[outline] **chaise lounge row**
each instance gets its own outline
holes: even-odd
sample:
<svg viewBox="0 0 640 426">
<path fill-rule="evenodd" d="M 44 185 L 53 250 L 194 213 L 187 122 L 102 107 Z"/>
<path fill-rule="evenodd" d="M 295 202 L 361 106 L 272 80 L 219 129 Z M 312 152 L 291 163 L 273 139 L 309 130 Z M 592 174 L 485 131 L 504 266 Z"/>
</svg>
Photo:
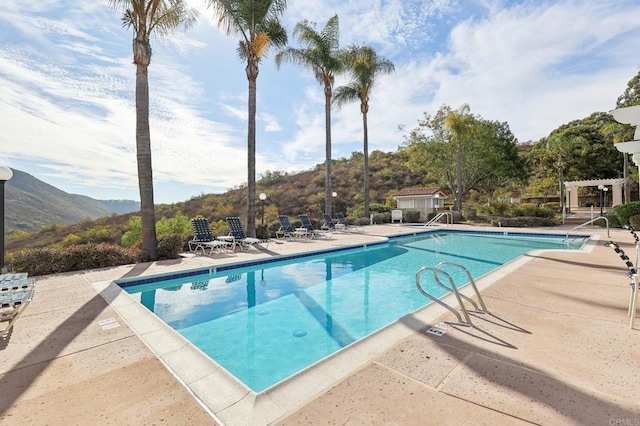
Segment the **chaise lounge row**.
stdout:
<svg viewBox="0 0 640 426">
<path fill-rule="evenodd" d="M 10 333 L 15 322 L 31 301 L 34 295 L 36 280 L 33 278 L 28 278 L 26 273 L 9 274 L 0 274 L 0 322 L 7 323 L 0 332 L 0 338 L 4 339 Z"/>
</svg>

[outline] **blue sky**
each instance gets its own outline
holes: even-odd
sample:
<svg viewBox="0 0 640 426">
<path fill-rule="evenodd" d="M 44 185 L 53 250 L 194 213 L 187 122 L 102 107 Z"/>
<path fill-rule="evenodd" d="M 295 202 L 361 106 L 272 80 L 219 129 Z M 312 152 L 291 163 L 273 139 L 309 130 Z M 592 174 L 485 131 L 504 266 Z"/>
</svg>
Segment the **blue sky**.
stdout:
<svg viewBox="0 0 640 426">
<path fill-rule="evenodd" d="M 370 150 L 396 151 L 406 135 L 397 127 L 413 128 L 426 112 L 434 114 L 443 103 L 455 107 L 468 102 L 473 114 L 507 123 L 519 141 L 538 140 L 566 122 L 611 109 L 629 81 L 640 69 L 640 0 L 509 1 L 403 0 L 290 0 L 283 21 L 289 31 L 302 19 L 316 21 L 320 29 L 334 13 L 339 15 L 342 47 L 352 43 L 369 44 L 395 64 L 396 73 L 379 79 L 370 99 L 369 126 Z M 0 13 L 0 164 L 23 170 L 63 190 L 100 199 L 139 199 L 135 156 L 134 67 L 131 50 L 132 32 L 121 27 L 120 16 L 107 7 L 107 0 L 4 0 Z M 186 32 L 177 32 L 168 39 L 152 39 L 153 57 L 149 70 L 155 199 L 157 203 L 184 201 L 202 193 L 219 193 L 246 182 L 247 82 L 243 64 L 236 57 L 237 36 L 227 37 L 217 27 L 201 1 L 189 0 L 202 11 L 197 25 Z M 324 93 L 309 71 L 287 64 L 276 70 L 272 52 L 262 63 L 258 80 L 257 177 L 266 170 L 296 172 L 324 162 Z M 333 158 L 350 157 L 353 151 L 362 151 L 362 121 L 357 103 L 333 111 Z M 336 86 L 347 82 L 339 77 Z"/>
</svg>

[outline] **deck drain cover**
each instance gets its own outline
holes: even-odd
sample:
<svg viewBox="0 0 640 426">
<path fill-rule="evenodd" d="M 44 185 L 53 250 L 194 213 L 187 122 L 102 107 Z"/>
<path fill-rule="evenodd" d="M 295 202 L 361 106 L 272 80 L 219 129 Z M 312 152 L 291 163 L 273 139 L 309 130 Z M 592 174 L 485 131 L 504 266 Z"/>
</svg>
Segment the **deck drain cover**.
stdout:
<svg viewBox="0 0 640 426">
<path fill-rule="evenodd" d="M 115 318 L 110 318 L 103 320 L 99 321 L 99 325 L 101 326 L 103 330 L 106 330 L 116 328 L 120 326 L 118 322 L 117 322 Z"/>
</svg>

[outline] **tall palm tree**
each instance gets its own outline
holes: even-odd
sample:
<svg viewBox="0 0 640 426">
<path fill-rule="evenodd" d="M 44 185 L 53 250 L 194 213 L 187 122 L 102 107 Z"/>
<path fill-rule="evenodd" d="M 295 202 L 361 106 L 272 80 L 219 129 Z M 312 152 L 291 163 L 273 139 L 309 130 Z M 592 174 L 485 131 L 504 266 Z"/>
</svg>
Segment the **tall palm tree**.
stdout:
<svg viewBox="0 0 640 426">
<path fill-rule="evenodd" d="M 207 0 L 208 5 L 213 9 L 215 16 L 228 35 L 239 34 L 241 38 L 237 51 L 240 59 L 246 62 L 246 74 L 248 81 L 248 183 L 247 235 L 255 237 L 255 199 L 256 179 L 255 175 L 256 147 L 256 91 L 260 60 L 265 57 L 270 47 L 284 47 L 287 42 L 287 32 L 278 19 L 284 13 L 287 4 L 286 0 Z"/>
<path fill-rule="evenodd" d="M 298 38 L 303 47 L 299 48 L 289 47 L 279 52 L 275 58 L 276 65 L 279 69 L 281 62 L 291 62 L 302 66 L 312 71 L 317 81 L 324 87 L 325 101 L 325 133 L 326 137 L 325 150 L 325 213 L 331 214 L 332 193 L 331 174 L 331 111 L 332 93 L 335 76 L 343 71 L 344 65 L 340 57 L 339 42 L 339 28 L 338 15 L 333 15 L 322 30 L 318 33 L 315 23 L 304 20 L 296 24 L 293 34 L 294 38 Z"/>
<path fill-rule="evenodd" d="M 377 77 L 381 74 L 392 74 L 395 70 L 394 64 L 385 57 L 378 56 L 374 49 L 368 46 L 351 45 L 346 51 L 344 55 L 344 60 L 348 67 L 351 80 L 348 84 L 337 88 L 334 97 L 334 102 L 338 107 L 348 102 L 360 100 L 360 109 L 362 114 L 363 124 L 364 184 L 364 216 L 368 218 L 370 214 L 369 203 L 369 166 L 368 143 L 368 131 L 367 116 L 369 109 L 369 97 Z"/>
<path fill-rule="evenodd" d="M 150 37 L 152 33 L 165 37 L 178 27 L 183 26 L 186 30 L 194 23 L 197 17 L 197 12 L 189 7 L 186 0 L 109 0 L 109 6 L 116 11 L 122 13 L 122 26 L 128 28 L 133 28 L 134 35 L 133 44 L 133 57 L 136 68 L 136 144 L 139 190 L 140 191 L 142 236 L 141 257 L 143 261 L 155 260 L 157 256 L 157 240 L 155 226 L 155 218 L 151 153 L 151 144 L 149 120 L 149 102 L 148 69 L 151 59 L 152 51 L 150 43 Z"/>
<path fill-rule="evenodd" d="M 457 186 L 454 204 L 454 211 L 461 212 L 462 208 L 462 194 L 463 190 L 462 185 L 463 142 L 465 138 L 469 136 L 470 128 L 470 121 L 472 118 L 469 113 L 470 109 L 469 105 L 465 103 L 457 111 L 453 111 L 448 114 L 445 121 L 445 127 L 451 132 L 453 140 L 456 145 L 456 178 Z"/>
</svg>

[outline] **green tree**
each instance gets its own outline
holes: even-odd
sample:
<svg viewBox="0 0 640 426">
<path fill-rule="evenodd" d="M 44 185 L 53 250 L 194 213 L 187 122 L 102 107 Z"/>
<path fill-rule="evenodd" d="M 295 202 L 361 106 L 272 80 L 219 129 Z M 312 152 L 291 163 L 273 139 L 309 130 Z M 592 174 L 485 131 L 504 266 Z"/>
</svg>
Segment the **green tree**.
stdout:
<svg viewBox="0 0 640 426">
<path fill-rule="evenodd" d="M 152 33 L 162 36 L 166 36 L 181 25 L 186 29 L 195 22 L 197 15 L 196 11 L 188 7 L 186 0 L 109 0 L 109 6 L 122 14 L 123 27 L 133 28 L 134 37 L 133 42 L 133 57 L 136 68 L 136 144 L 139 190 L 140 190 L 142 234 L 141 259 L 147 261 L 157 259 L 157 239 L 155 231 L 155 219 L 153 185 L 150 129 L 149 122 L 149 101 L 148 70 L 152 54 L 150 39 Z"/>
<path fill-rule="evenodd" d="M 627 87 L 624 92 L 617 100 L 616 106 L 617 108 L 633 106 L 640 105 L 640 72 L 628 82 Z"/>
<path fill-rule="evenodd" d="M 580 120 L 575 120 L 563 125 L 552 131 L 550 135 L 538 141 L 530 152 L 528 158 L 533 177 L 539 179 L 550 177 L 558 178 L 558 157 L 562 157 L 564 179 L 568 181 L 578 180 L 620 178 L 623 170 L 623 156 L 615 147 L 613 142 L 615 135 L 610 130 L 615 121 L 609 113 L 598 112 Z"/>
<path fill-rule="evenodd" d="M 377 77 L 381 74 L 392 74 L 396 69 L 391 61 L 378 55 L 373 48 L 366 46 L 351 45 L 344 54 L 344 60 L 347 65 L 351 79 L 349 83 L 336 89 L 334 103 L 339 106 L 346 103 L 359 100 L 363 123 L 363 145 L 364 167 L 364 216 L 369 218 L 369 177 L 368 129 L 367 118 L 369 107 L 369 97 Z"/>
<path fill-rule="evenodd" d="M 255 171 L 256 151 L 256 108 L 257 82 L 260 60 L 266 56 L 270 47 L 284 47 L 287 43 L 287 32 L 278 19 L 284 13 L 287 4 L 286 0 L 207 0 L 207 4 L 213 9 L 215 17 L 228 35 L 237 34 L 241 36 L 237 52 L 240 59 L 246 62 L 245 70 L 248 81 L 248 131 L 247 135 L 248 159 L 247 234 L 255 237 L 255 228 L 256 212 L 255 205 L 256 175 Z"/>
<path fill-rule="evenodd" d="M 452 111 L 449 106 L 443 105 L 434 116 L 425 113 L 425 118 L 419 122 L 419 126 L 411 131 L 405 143 L 408 159 L 407 164 L 412 171 L 422 173 L 453 194 L 460 193 L 460 200 L 472 189 L 476 188 L 492 193 L 501 185 L 505 185 L 511 181 L 522 181 L 526 175 L 526 163 L 518 154 L 517 141 L 506 124 L 488 120 L 469 114 L 464 117 L 465 134 L 474 136 L 455 139 L 452 129 L 456 129 L 459 123 L 451 123 Z M 461 180 L 458 179 L 458 161 L 461 157 Z M 458 182 L 462 184 L 458 191 Z M 462 209 L 461 201 L 458 208 Z"/>
<path fill-rule="evenodd" d="M 274 59 L 278 69 L 282 62 L 289 62 L 300 65 L 312 71 L 316 79 L 324 87 L 325 104 L 325 213 L 331 214 L 332 194 L 331 165 L 331 151 L 332 147 L 331 130 L 331 111 L 332 91 L 336 74 L 341 73 L 344 67 L 340 57 L 339 42 L 339 25 L 338 16 L 334 14 L 319 33 L 316 29 L 316 23 L 304 20 L 296 24 L 292 35 L 299 40 L 303 47 L 299 48 L 289 47 L 279 52 Z"/>
</svg>

